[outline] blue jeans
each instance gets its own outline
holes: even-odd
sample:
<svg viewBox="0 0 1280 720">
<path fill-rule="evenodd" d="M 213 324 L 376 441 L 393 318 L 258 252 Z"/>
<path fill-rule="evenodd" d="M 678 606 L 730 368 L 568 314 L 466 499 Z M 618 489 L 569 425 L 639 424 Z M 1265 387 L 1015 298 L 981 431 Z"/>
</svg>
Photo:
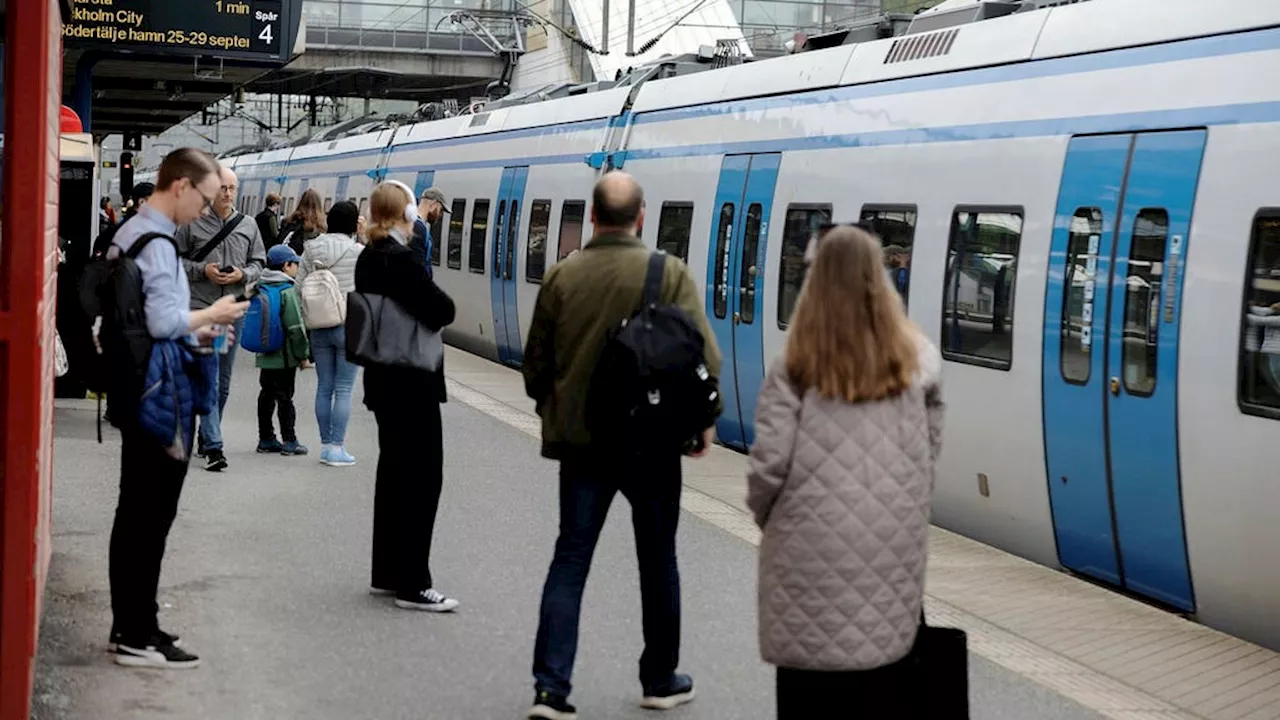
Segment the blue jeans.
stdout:
<svg viewBox="0 0 1280 720">
<path fill-rule="evenodd" d="M 533 668 L 536 689 L 567 697 L 571 690 L 571 675 L 576 654 L 581 602 L 592 557 L 614 495 L 620 491 L 631 504 L 640 578 L 645 649 L 640 660 L 640 681 L 645 690 L 669 682 L 678 664 L 680 637 L 680 584 L 676 556 L 676 535 L 682 486 L 680 456 L 674 455 L 666 458 L 641 460 L 621 466 L 607 459 L 565 458 L 560 469 L 560 529 L 551 566 L 543 592 Z"/>
<path fill-rule="evenodd" d="M 243 318 L 234 323 L 234 335 L 226 353 L 218 356 L 219 372 L 219 394 L 217 406 L 212 412 L 200 418 L 198 434 L 198 447 L 204 452 L 222 450 L 224 446 L 220 427 L 220 418 L 224 411 L 229 395 L 234 364 L 244 326 Z"/>
<path fill-rule="evenodd" d="M 344 326 L 311 331 L 310 340 L 318 378 L 315 409 L 321 443 L 325 445 L 343 445 L 351 413 L 351 398 L 358 367 L 348 362 L 346 356 L 346 335 Z"/>
</svg>

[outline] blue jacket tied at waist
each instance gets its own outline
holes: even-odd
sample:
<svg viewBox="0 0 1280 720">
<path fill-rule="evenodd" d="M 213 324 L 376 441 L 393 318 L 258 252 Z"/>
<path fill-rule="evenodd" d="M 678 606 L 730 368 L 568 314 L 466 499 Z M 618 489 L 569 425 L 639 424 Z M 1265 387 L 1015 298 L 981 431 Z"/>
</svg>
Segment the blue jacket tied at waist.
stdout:
<svg viewBox="0 0 1280 720">
<path fill-rule="evenodd" d="M 185 461 L 189 457 L 193 441 L 195 416 L 210 413 L 216 401 L 218 368 L 217 357 L 211 354 L 198 354 L 180 340 L 157 340 L 153 343 L 146 370 L 139 414 L 140 428 L 164 447 L 167 454 L 177 460 Z"/>
</svg>

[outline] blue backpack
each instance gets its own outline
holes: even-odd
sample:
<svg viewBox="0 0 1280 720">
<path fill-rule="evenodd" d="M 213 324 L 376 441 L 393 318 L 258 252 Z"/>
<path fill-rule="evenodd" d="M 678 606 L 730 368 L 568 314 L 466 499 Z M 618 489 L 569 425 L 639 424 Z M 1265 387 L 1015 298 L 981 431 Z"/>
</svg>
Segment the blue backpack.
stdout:
<svg viewBox="0 0 1280 720">
<path fill-rule="evenodd" d="M 288 286 L 283 284 L 259 285 L 258 291 L 253 297 L 245 318 L 244 333 L 241 344 L 245 349 L 258 354 L 271 354 L 283 349 L 285 341 L 285 333 L 282 316 L 282 294 Z"/>
</svg>

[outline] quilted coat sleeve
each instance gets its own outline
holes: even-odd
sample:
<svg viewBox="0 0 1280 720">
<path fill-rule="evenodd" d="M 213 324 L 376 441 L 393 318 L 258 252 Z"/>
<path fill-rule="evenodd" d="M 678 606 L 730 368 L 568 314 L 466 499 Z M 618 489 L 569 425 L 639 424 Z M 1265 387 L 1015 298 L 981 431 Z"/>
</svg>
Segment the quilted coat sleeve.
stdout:
<svg viewBox="0 0 1280 720">
<path fill-rule="evenodd" d="M 796 436 L 801 400 L 786 377 L 781 359 L 769 372 L 757 404 L 755 420 L 756 438 L 750 453 L 748 471 L 748 505 L 761 529 L 765 526 L 774 503 L 789 474 Z"/>
</svg>

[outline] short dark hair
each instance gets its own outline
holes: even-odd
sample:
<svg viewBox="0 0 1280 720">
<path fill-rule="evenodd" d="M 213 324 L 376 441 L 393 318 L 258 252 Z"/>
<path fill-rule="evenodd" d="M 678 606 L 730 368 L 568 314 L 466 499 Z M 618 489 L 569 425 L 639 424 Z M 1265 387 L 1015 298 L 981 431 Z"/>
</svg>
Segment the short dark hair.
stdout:
<svg viewBox="0 0 1280 720">
<path fill-rule="evenodd" d="M 196 148 L 185 147 L 174 150 L 165 157 L 158 170 L 156 189 L 160 191 L 168 190 L 176 182 L 185 177 L 195 184 L 202 182 L 210 175 L 220 172 L 220 165 L 212 154 Z"/>
<path fill-rule="evenodd" d="M 606 227 L 623 227 L 635 224 L 644 205 L 643 191 L 638 184 L 633 185 L 634 191 L 618 197 L 611 197 L 602 178 L 596 185 L 593 191 L 593 205 L 596 224 Z"/>
<path fill-rule="evenodd" d="M 328 232 L 353 235 L 357 232 L 359 211 L 353 202 L 344 200 L 336 203 L 331 207 L 327 215 L 326 222 Z"/>
<path fill-rule="evenodd" d="M 134 185 L 131 194 L 131 198 L 137 203 L 147 199 L 154 193 L 155 185 L 150 182 L 141 182 Z"/>
<path fill-rule="evenodd" d="M 269 193 L 265 199 L 265 205 L 268 206 L 279 205 L 283 202 L 279 194 L 273 193 Z"/>
</svg>

